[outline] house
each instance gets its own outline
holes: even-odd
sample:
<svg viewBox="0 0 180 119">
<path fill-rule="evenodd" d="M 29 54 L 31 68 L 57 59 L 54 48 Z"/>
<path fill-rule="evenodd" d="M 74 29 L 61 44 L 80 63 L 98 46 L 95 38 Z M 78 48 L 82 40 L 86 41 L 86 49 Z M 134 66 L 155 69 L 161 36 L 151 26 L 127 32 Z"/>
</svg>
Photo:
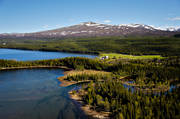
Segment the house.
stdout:
<svg viewBox="0 0 180 119">
<path fill-rule="evenodd" d="M 108 56 L 103 56 L 105 57 L 101 57 L 101 60 L 108 59 L 110 57 Z"/>
</svg>

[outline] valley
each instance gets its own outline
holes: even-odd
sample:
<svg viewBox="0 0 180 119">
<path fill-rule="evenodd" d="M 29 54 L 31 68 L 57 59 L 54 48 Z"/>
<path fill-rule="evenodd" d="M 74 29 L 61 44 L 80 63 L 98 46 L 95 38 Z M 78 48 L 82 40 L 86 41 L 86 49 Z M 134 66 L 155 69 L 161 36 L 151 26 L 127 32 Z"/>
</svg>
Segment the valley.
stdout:
<svg viewBox="0 0 180 119">
<path fill-rule="evenodd" d="M 180 114 L 175 112 L 179 109 L 179 94 L 178 92 L 179 88 L 180 68 L 179 70 L 180 61 L 178 57 L 174 57 L 155 59 L 130 59 L 126 60 L 122 59 L 117 60 L 112 63 L 107 60 L 101 60 L 98 58 L 93 59 L 77 57 L 69 57 L 71 58 L 55 59 L 50 60 L 28 61 L 18 61 L 0 60 L 0 68 L 8 67 L 31 66 L 53 66 L 51 67 L 63 66 L 71 69 L 72 70 L 69 74 L 65 74 L 62 83 L 64 83 L 64 80 L 66 85 L 62 84 L 62 86 L 75 85 L 81 85 L 81 88 L 76 88 L 69 94 L 73 97 L 75 95 L 79 97 L 77 101 L 81 100 L 81 104 L 89 107 L 88 112 L 92 110 L 97 112 L 98 113 L 91 113 L 94 115 L 88 114 L 86 109 L 84 112 L 91 117 L 96 118 L 99 112 L 102 113 L 108 114 L 108 118 L 127 118 L 138 117 L 140 116 L 144 118 L 149 117 L 157 117 L 159 118 L 164 116 L 172 118 L 177 118 Z M 82 110 L 85 108 L 80 106 Z M 171 108 L 171 111 L 166 109 Z M 61 83 L 61 76 L 59 80 Z M 171 115 L 172 112 L 176 114 Z M 151 112 L 151 115 L 148 114 Z"/>
<path fill-rule="evenodd" d="M 99 30 L 101 25 L 94 23 L 86 23 L 82 24 L 60 29 L 29 34 L 6 34 L 0 35 L 0 68 L 1 72 L 9 72 L 9 70 L 37 70 L 47 68 L 53 69 L 60 68 L 66 70 L 60 77 L 56 77 L 59 83 L 59 87 L 64 89 L 68 88 L 68 91 L 63 92 L 63 96 L 58 99 L 62 99 L 66 102 L 70 101 L 73 106 L 62 107 L 60 114 L 64 119 L 69 117 L 73 118 L 113 118 L 117 119 L 130 118 L 178 118 L 180 114 L 179 111 L 179 107 L 180 71 L 180 40 L 178 31 L 167 31 L 159 30 L 143 25 L 133 25 L 125 26 L 121 25 L 122 28 L 127 27 L 131 29 L 134 29 L 133 34 L 123 35 L 120 32 L 121 30 L 114 32 L 113 31 L 117 30 L 115 25 L 113 28 L 112 34 L 107 35 L 104 31 Z M 93 30 L 98 34 L 89 35 L 77 32 L 79 29 L 84 28 Z M 70 29 L 75 32 L 73 36 L 66 34 Z M 67 113 L 62 111 L 66 108 L 71 111 L 71 115 L 67 115 Z M 32 112 L 35 114 L 30 116 L 31 117 L 37 118 L 36 112 Z M 76 116 L 74 109 L 79 109 Z M 54 115 L 53 118 L 61 118 Z M 60 34 L 54 34 L 55 31 Z M 62 37 L 62 32 L 64 33 L 64 37 Z M 50 115 L 53 113 L 49 113 L 46 115 Z M 99 28 L 95 30 L 94 27 Z M 139 31 L 142 35 L 138 34 Z M 20 116 L 26 118 L 28 117 L 22 116 Z M 106 27 L 111 27 L 107 25 Z"/>
<path fill-rule="evenodd" d="M 180 11 L 180 0 L 0 0 L 0 119 L 180 119 Z"/>
<path fill-rule="evenodd" d="M 129 37 L 125 38 L 121 37 L 101 37 L 83 38 L 79 38 L 59 39 L 60 38 L 52 39 L 23 39 L 13 38 L 9 39 L 5 38 L 0 38 L 0 48 L 8 48 L 19 49 L 30 50 L 51 51 L 65 52 L 78 53 L 92 54 L 109 53 L 118 53 L 122 54 L 141 55 L 152 55 L 173 56 L 180 56 L 180 38 L 171 36 L 173 37 Z M 7 43 L 4 46 L 3 43 Z"/>
</svg>

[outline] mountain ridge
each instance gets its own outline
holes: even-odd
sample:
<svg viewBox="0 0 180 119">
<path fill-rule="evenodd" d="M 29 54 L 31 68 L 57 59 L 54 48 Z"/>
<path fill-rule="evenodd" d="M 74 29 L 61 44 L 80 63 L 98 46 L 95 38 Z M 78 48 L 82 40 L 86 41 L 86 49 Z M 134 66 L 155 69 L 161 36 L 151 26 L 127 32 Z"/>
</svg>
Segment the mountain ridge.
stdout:
<svg viewBox="0 0 180 119">
<path fill-rule="evenodd" d="M 88 37 L 115 36 L 171 36 L 175 34 L 180 33 L 180 28 L 173 29 L 173 28 L 165 30 L 160 29 L 149 25 L 141 24 L 125 24 L 117 25 L 101 24 L 93 22 L 84 22 L 79 24 L 66 27 L 49 30 L 37 32 L 29 33 L 8 33 L 0 34 L 0 38 L 7 38 L 16 37 L 21 38 L 25 37 L 42 38 L 46 38 L 44 37 L 51 38 L 62 38 L 67 37 L 65 38 L 72 37 Z"/>
</svg>

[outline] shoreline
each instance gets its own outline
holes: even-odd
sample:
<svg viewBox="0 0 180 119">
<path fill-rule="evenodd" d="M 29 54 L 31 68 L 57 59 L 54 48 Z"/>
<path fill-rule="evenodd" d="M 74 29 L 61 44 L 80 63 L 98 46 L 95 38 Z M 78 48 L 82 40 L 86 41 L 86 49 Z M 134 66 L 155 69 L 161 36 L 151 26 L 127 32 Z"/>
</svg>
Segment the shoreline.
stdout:
<svg viewBox="0 0 180 119">
<path fill-rule="evenodd" d="M 86 83 L 90 82 L 90 80 L 80 81 L 79 82 L 73 81 L 68 81 L 61 79 L 58 78 L 58 80 L 62 83 L 60 85 L 61 87 L 65 87 L 78 84 L 82 83 Z"/>
<path fill-rule="evenodd" d="M 152 87 L 157 85 L 153 84 L 149 85 L 143 84 L 145 85 L 136 84 L 135 82 L 133 83 L 129 83 L 129 81 L 127 81 L 123 80 L 127 77 L 123 77 L 119 79 L 118 80 L 124 85 L 125 85 L 133 87 L 137 90 L 140 90 L 144 92 L 155 92 L 153 91 L 160 92 L 165 92 L 170 90 L 171 86 L 172 85 L 163 85 L 156 87 Z"/>
<path fill-rule="evenodd" d="M 61 83 L 60 86 L 65 87 L 76 84 L 81 83 L 90 82 L 90 80 L 82 81 L 77 81 L 79 82 L 73 81 L 67 81 L 59 78 L 66 78 L 64 77 L 68 75 L 67 74 L 72 72 L 76 70 L 74 70 L 65 66 L 23 66 L 21 67 L 6 67 L 0 68 L 0 71 L 9 70 L 25 69 L 29 69 L 44 68 L 57 68 L 65 70 L 63 74 L 65 75 L 63 76 L 61 76 L 57 78 Z M 91 119 L 109 119 L 109 115 L 106 113 L 98 112 L 89 108 L 91 107 L 89 105 L 85 105 L 81 99 L 80 96 L 76 96 L 71 94 L 72 90 L 68 92 L 69 96 L 69 97 L 73 102 L 74 103 Z"/>
<path fill-rule="evenodd" d="M 55 50 L 50 50 L 46 49 L 48 50 L 44 49 L 30 49 L 26 48 L 28 49 L 24 48 L 12 48 L 0 47 L 0 49 L 10 49 L 14 50 L 12 49 L 16 50 L 20 50 L 31 51 L 35 51 L 48 52 L 59 52 L 66 53 L 79 54 L 92 55 L 98 56 L 100 53 L 96 52 L 92 53 L 93 52 L 84 52 L 86 53 L 82 52 L 74 51 L 75 52 L 71 51 L 73 52 L 69 51 L 65 51 L 61 50 L 63 51 Z"/>
<path fill-rule="evenodd" d="M 106 112 L 100 111 L 102 112 L 97 112 L 96 110 L 92 110 L 90 105 L 86 104 L 85 104 L 80 95 L 80 94 L 78 95 L 77 93 L 73 93 L 74 90 L 72 88 L 72 90 L 68 92 L 69 96 L 69 97 L 73 102 L 76 105 L 91 119 L 110 119 L 110 112 Z M 90 70 L 84 70 L 84 72 L 82 71 L 70 70 L 71 71 L 66 71 L 64 72 L 64 76 L 58 77 L 57 79 L 61 82 L 60 86 L 65 87 L 72 85 L 73 85 L 80 83 L 84 83 L 89 82 L 92 80 L 76 81 L 72 81 L 64 80 L 69 74 L 73 73 L 78 74 L 83 72 L 83 73 L 89 71 Z M 99 71 L 94 71 L 97 72 L 99 73 Z"/>
<path fill-rule="evenodd" d="M 102 112 L 97 112 L 96 110 L 92 110 L 90 105 L 84 103 L 82 99 L 79 95 L 71 93 L 73 92 L 71 91 L 68 92 L 68 93 L 71 100 L 73 100 L 76 105 L 80 107 L 79 108 L 83 111 L 84 111 L 84 113 L 88 116 L 89 116 L 94 119 L 110 119 L 110 112 L 106 112 L 100 111 Z"/>
<path fill-rule="evenodd" d="M 92 105 L 91 107 L 90 105 L 86 104 L 85 103 L 82 99 L 83 93 L 79 93 L 81 92 L 81 89 L 77 90 L 77 91 L 72 89 L 72 90 L 68 92 L 69 96 L 69 98 L 73 100 L 73 103 L 77 105 L 85 114 L 93 118 L 98 119 L 109 119 L 111 118 L 110 115 L 112 113 L 108 112 L 101 111 L 99 112 L 97 111 L 92 109 Z M 90 82 L 90 80 L 80 81 L 74 81 L 64 80 L 68 74 L 73 72 L 77 73 L 79 73 L 74 70 L 70 70 L 72 71 L 67 71 L 63 73 L 66 75 L 59 77 L 58 76 L 58 80 L 61 82 L 60 86 L 66 87 L 72 85 L 78 84 L 79 83 Z M 139 85 L 128 83 L 124 81 L 121 81 L 121 83 L 129 86 L 135 86 L 137 89 L 135 90 L 149 91 L 147 92 L 152 91 L 166 91 L 170 89 L 166 87 L 165 89 L 163 88 L 158 88 L 152 89 L 148 88 L 144 89 L 139 89 L 138 90 Z M 123 76 L 122 79 L 124 78 Z M 74 92 L 75 91 L 77 92 Z"/>
<path fill-rule="evenodd" d="M 121 81 L 122 84 L 125 85 L 133 87 L 137 90 L 140 90 L 146 92 L 154 92 L 152 91 L 161 92 L 165 92 L 169 90 L 170 90 L 170 86 L 168 86 L 166 85 L 153 88 L 154 87 L 151 87 L 155 85 L 151 85 L 150 87 L 146 87 L 143 89 L 139 88 L 147 85 L 140 85 L 133 83 L 128 83 L 128 81 Z"/>
<path fill-rule="evenodd" d="M 81 71 L 75 70 L 71 68 L 69 68 L 65 66 L 23 66 L 21 67 L 4 67 L 0 68 L 0 71 L 5 70 L 9 70 L 24 69 L 47 68 L 56 68 L 63 69 L 64 71 L 64 76 L 61 76 L 57 78 L 61 83 L 60 86 L 65 87 L 72 85 L 74 85 L 80 83 L 90 82 L 90 80 L 76 81 L 63 80 L 69 75 L 69 74 L 74 75 L 80 74 L 88 72 L 95 73 L 99 73 L 102 71 L 90 70 L 85 70 Z M 79 92 L 82 89 L 77 90 L 79 91 L 75 93 L 72 91 L 74 91 L 72 88 L 72 90 L 68 92 L 69 96 L 69 97 L 73 102 L 74 104 L 78 106 L 78 108 L 82 110 L 90 119 L 109 119 L 111 118 L 110 113 L 111 115 L 111 112 L 107 112 L 101 111 L 99 112 L 94 109 L 91 108 L 93 107 L 89 105 L 84 102 L 82 98 L 83 94 Z M 131 86 L 134 86 L 138 88 L 138 85 L 129 83 L 121 80 L 121 83 L 124 84 Z M 147 89 L 138 89 L 136 90 L 149 91 L 158 91 L 158 88 L 157 90 L 149 89 L 145 88 Z M 166 89 L 169 90 L 169 88 Z M 104 71 L 103 73 L 105 73 Z"/>
<path fill-rule="evenodd" d="M 30 69 L 43 68 L 57 68 L 62 69 L 66 71 L 72 70 L 71 69 L 65 66 L 23 66 L 21 67 L 4 67 L 0 68 L 0 71 L 6 70 L 10 70 L 23 69 Z"/>
<path fill-rule="evenodd" d="M 92 81 L 90 80 L 75 81 L 65 80 L 68 76 L 79 75 L 84 74 L 88 74 L 86 75 L 90 74 L 88 75 L 99 74 L 108 74 L 109 72 L 102 71 L 92 70 L 84 70 L 80 71 L 73 69 L 69 69 L 71 70 L 66 71 L 62 74 L 64 74 L 64 76 L 61 76 L 57 78 L 61 83 L 60 86 L 65 87 L 76 84 L 83 83 L 87 83 Z"/>
</svg>

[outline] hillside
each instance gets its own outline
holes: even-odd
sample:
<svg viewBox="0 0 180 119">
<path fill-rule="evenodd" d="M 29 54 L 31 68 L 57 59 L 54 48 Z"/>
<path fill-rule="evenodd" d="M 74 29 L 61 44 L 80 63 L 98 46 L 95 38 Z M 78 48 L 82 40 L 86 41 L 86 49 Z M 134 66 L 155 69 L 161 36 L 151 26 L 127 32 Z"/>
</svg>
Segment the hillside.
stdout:
<svg viewBox="0 0 180 119">
<path fill-rule="evenodd" d="M 119 36 L 123 37 L 128 36 L 171 36 L 175 34 L 179 33 L 179 30 L 174 29 L 170 28 L 172 29 L 163 30 L 155 28 L 151 26 L 140 24 L 119 25 L 114 25 L 100 24 L 92 22 L 85 22 L 83 23 L 67 27 L 51 30 L 38 32 L 32 33 L 15 33 L 11 34 L 3 33 L 5 34 L 0 34 L 0 38 L 66 38 L 93 37 L 100 37 L 115 36 Z"/>
<path fill-rule="evenodd" d="M 28 39 L 13 38 L 5 39 L 1 39 L 0 42 L 0 48 L 15 48 L 22 49 L 35 50 L 58 51 L 66 52 L 87 53 L 93 53 L 97 54 L 102 53 L 120 53 L 124 54 L 141 55 L 145 55 L 149 54 L 152 55 L 156 54 L 166 56 L 180 56 L 180 38 L 176 37 L 130 37 L 126 38 L 118 37 L 95 37 L 93 38 L 69 38 L 65 39 L 57 38 L 56 39 L 52 38 L 48 39 L 48 38 L 44 39 L 40 39 L 36 40 L 27 38 Z"/>
<path fill-rule="evenodd" d="M 33 33 L 6 34 L 0 34 L 0 48 L 13 48 L 33 50 L 59 51 L 67 52 L 86 53 L 93 53 L 97 54 L 102 53 L 119 53 L 137 55 L 150 54 L 156 54 L 166 56 L 180 56 L 180 41 L 178 29 L 171 30 L 167 29 L 168 30 L 162 30 L 146 25 L 139 24 L 121 25 L 112 25 L 100 24 L 92 22 L 86 22 L 80 24 L 68 27 L 52 30 Z"/>
</svg>

